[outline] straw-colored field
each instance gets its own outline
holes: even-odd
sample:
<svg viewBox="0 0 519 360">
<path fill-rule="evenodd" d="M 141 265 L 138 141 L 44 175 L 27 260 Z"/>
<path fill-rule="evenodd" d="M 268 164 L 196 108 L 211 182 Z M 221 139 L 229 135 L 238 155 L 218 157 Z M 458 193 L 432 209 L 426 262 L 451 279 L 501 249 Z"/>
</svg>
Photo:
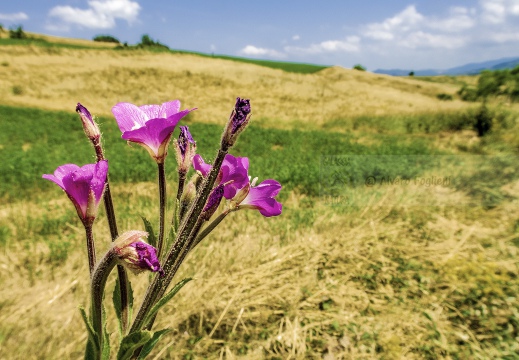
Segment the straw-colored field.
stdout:
<svg viewBox="0 0 519 360">
<path fill-rule="evenodd" d="M 220 122 L 228 116 L 230 104 L 236 96 L 252 98 L 256 122 L 263 120 L 271 125 L 286 127 L 291 123 L 300 121 L 319 126 L 331 120 L 366 115 L 389 115 L 422 113 L 457 110 L 467 106 L 459 101 L 442 102 L 435 97 L 440 93 L 454 94 L 460 87 L 454 84 L 425 82 L 415 79 L 397 78 L 337 67 L 330 68 L 311 75 L 289 73 L 279 70 L 226 60 L 208 58 L 192 55 L 159 53 L 154 55 L 143 51 L 78 50 L 37 47 L 3 47 L 0 56 L 0 103 L 37 107 L 47 109 L 73 110 L 76 103 L 81 102 L 95 113 L 109 116 L 111 107 L 118 102 L 126 101 L 138 104 L 157 103 L 179 98 L 185 108 L 198 107 L 193 120 L 205 122 Z"/>
<path fill-rule="evenodd" d="M 196 56 L 139 51 L 89 50 L 10 45 L 0 47 L 0 104 L 72 112 L 79 101 L 96 114 L 109 117 L 111 107 L 122 100 L 145 105 L 179 98 L 185 108 L 198 107 L 189 122 L 225 123 L 236 96 L 252 98 L 253 124 L 269 128 L 249 151 L 252 162 L 295 147 L 285 135 L 311 131 L 317 143 L 314 154 L 286 154 L 295 176 L 303 177 L 322 155 L 348 155 L 345 149 L 330 154 L 332 129 L 340 131 L 349 150 L 359 146 L 388 155 L 392 151 L 402 156 L 424 150 L 426 154 L 458 154 L 461 160 L 490 157 L 503 150 L 513 159 L 502 173 L 461 163 L 441 171 L 461 177 L 456 186 L 435 187 L 382 183 L 377 194 L 362 185 L 354 189 L 357 205 L 331 204 L 296 185 L 282 193 L 284 212 L 280 217 L 265 219 L 256 210 L 233 213 L 188 257 L 176 279 L 195 276 L 157 318 L 155 329 L 174 329 L 161 340 L 149 359 L 513 359 L 519 357 L 519 275 L 517 255 L 519 244 L 519 175 L 514 164 L 519 141 L 516 111 L 496 109 L 493 131 L 479 139 L 471 128 L 452 129 L 435 123 L 435 114 L 461 114 L 474 107 L 458 100 L 439 101 L 437 93 L 455 94 L 460 85 L 448 79 L 435 81 L 392 77 L 334 67 L 307 76 L 238 62 Z M 88 268 L 82 227 L 68 198 L 55 187 L 45 191 L 7 197 L 0 210 L 0 359 L 82 359 L 87 334 L 77 306 L 88 306 Z M 115 183 L 112 188 L 120 232 L 142 228 L 141 215 L 157 224 L 157 189 L 153 182 Z M 49 142 L 46 134 L 27 141 L 0 137 L 0 156 L 30 156 L 35 167 L 39 156 L 30 150 Z M 109 246 L 109 233 L 103 209 L 94 227 L 99 255 Z M 0 114 L 0 131 L 13 131 L 7 114 L 22 114 L 19 108 L 5 107 Z M 147 276 L 131 277 L 138 307 L 148 280 Z M 284 173 L 279 161 L 259 169 L 273 179 Z M 105 301 L 109 317 L 114 317 L 111 300 L 115 277 L 111 276 Z M 174 161 L 168 159 L 169 194 L 174 193 Z M 54 143 L 48 145 L 49 152 L 63 154 L 62 164 L 68 162 L 66 149 Z M 401 116 L 419 119 L 414 123 L 385 124 L 387 120 Z M 114 320 L 108 324 L 112 343 L 119 341 Z M 240 139 L 240 152 L 247 154 L 248 143 Z M 486 206 L 465 205 L 473 201 L 487 201 Z M 21 139 L 31 130 L 24 126 L 18 133 Z M 348 120 L 364 117 L 361 127 Z M 264 141 L 268 150 L 255 151 Z M 298 130 L 282 132 L 271 127 Z M 116 127 L 103 126 L 105 133 Z M 131 152 L 145 151 L 137 146 Z"/>
</svg>

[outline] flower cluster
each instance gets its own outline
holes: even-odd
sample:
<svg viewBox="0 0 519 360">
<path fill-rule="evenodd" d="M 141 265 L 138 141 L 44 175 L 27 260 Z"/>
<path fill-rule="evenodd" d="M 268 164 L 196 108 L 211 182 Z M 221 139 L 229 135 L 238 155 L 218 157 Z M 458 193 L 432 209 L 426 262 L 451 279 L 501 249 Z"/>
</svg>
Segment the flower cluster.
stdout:
<svg viewBox="0 0 519 360">
<path fill-rule="evenodd" d="M 177 162 L 178 186 L 170 229 L 166 230 L 165 217 L 168 203 L 165 166 L 169 145 L 178 122 L 195 109 L 180 110 L 180 102 L 176 100 L 157 105 L 146 105 L 138 106 L 128 103 L 118 103 L 111 109 L 124 139 L 129 142 L 138 144 L 146 149 L 157 165 L 158 173 L 158 232 L 154 231 L 150 222 L 144 219 L 146 231 L 130 230 L 119 236 L 108 180 L 108 162 L 105 158 L 98 124 L 86 107 L 78 103 L 76 107 L 86 135 L 92 144 L 96 153 L 97 163 L 80 166 L 73 164 L 60 165 L 52 174 L 44 174 L 43 178 L 56 183 L 70 198 L 86 230 L 86 240 L 91 280 L 91 317 L 86 323 L 90 333 L 85 358 L 101 359 L 106 344 L 106 322 L 103 315 L 104 290 L 108 276 L 114 267 L 118 265 L 118 294 L 114 293 L 114 306 L 119 307 L 119 327 L 127 334 L 125 347 L 134 340 L 136 352 L 131 358 L 137 358 L 144 344 L 136 336 L 151 328 L 159 308 L 169 301 L 175 292 L 165 293 L 179 267 L 189 252 L 231 213 L 243 209 L 256 209 L 265 217 L 281 215 L 282 205 L 276 198 L 281 189 L 280 183 L 272 179 L 268 179 L 256 185 L 258 179 L 249 177 L 249 159 L 245 157 L 236 157 L 228 153 L 250 121 L 251 108 L 249 99 L 237 98 L 233 111 L 224 129 L 217 154 L 212 164 L 206 163 L 198 153 L 195 140 L 187 126 L 180 126 L 179 136 L 173 142 Z M 160 274 L 153 279 L 130 328 L 131 306 L 129 298 L 131 291 L 125 268 L 136 274 L 146 271 Z M 113 244 L 101 259 L 97 262 L 93 232 L 93 226 L 102 198 L 104 204 Z M 192 177 L 186 183 L 186 177 L 190 172 Z"/>
</svg>

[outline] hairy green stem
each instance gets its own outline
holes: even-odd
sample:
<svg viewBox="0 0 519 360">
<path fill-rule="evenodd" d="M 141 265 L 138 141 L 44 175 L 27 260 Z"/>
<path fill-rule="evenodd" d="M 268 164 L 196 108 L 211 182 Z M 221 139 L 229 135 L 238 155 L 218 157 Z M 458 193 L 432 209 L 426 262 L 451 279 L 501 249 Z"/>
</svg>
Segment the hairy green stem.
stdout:
<svg viewBox="0 0 519 360">
<path fill-rule="evenodd" d="M 126 270 L 122 265 L 118 265 L 117 268 L 120 293 L 121 315 L 122 332 L 125 333 L 129 325 L 129 302 L 128 279 Z M 103 194 L 104 205 L 111 236 L 112 242 L 118 237 L 118 230 L 115 213 L 109 182 L 108 175 L 107 176 L 105 190 Z M 105 160 L 104 152 L 99 139 L 93 142 L 94 147 L 96 154 L 97 162 Z"/>
<path fill-rule="evenodd" d="M 90 276 L 92 276 L 96 262 L 96 256 L 94 240 L 93 235 L 92 224 L 85 224 L 86 239 L 87 247 L 87 251 L 89 264 L 89 268 Z"/>
<path fill-rule="evenodd" d="M 207 178 L 205 179 L 201 189 L 180 225 L 175 242 L 169 252 L 163 265 L 165 276 L 161 277 L 156 275 L 147 290 L 145 297 L 132 325 L 130 333 L 140 330 L 144 324 L 142 324 L 148 312 L 158 299 L 164 294 L 172 280 L 179 265 L 176 260 L 182 255 L 182 249 L 186 246 L 193 229 L 196 225 L 218 175 L 227 150 L 219 149 L 211 170 Z"/>
<path fill-rule="evenodd" d="M 103 325 L 102 320 L 103 306 L 102 304 L 105 286 L 109 274 L 116 264 L 116 260 L 117 258 L 115 253 L 111 248 L 105 255 L 96 267 L 93 273 L 91 282 L 92 320 L 92 325 L 98 339 L 100 347 L 97 352 L 100 358 L 103 347 L 103 342 L 104 338 L 103 333 Z"/>
<path fill-rule="evenodd" d="M 164 239 L 165 227 L 165 220 L 166 198 L 166 191 L 165 168 L 165 164 L 165 162 L 158 163 L 158 174 L 159 196 L 159 231 L 157 245 L 157 256 L 160 260 L 161 257 Z"/>
</svg>

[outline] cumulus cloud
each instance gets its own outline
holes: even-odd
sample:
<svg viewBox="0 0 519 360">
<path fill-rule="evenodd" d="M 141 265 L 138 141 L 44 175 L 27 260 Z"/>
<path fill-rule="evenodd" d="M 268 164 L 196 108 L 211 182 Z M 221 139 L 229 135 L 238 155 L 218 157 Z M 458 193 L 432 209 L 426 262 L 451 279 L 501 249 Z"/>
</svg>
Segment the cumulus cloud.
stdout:
<svg viewBox="0 0 519 360">
<path fill-rule="evenodd" d="M 317 44 L 312 44 L 306 47 L 286 46 L 284 49 L 287 53 L 312 54 L 328 53 L 343 52 L 355 52 L 359 51 L 360 38 L 356 36 L 350 36 L 343 40 L 328 40 L 321 42 Z"/>
<path fill-rule="evenodd" d="M 50 17 L 58 19 L 63 23 L 71 24 L 93 29 L 107 29 L 115 27 L 117 19 L 125 20 L 129 23 L 136 21 L 141 8 L 138 2 L 129 0 L 92 0 L 88 2 L 88 8 L 84 9 L 67 6 L 57 6 L 51 9 L 49 13 Z M 53 27 L 58 27 L 60 25 L 52 24 Z"/>
<path fill-rule="evenodd" d="M 13 22 L 25 20 L 29 19 L 28 15 L 23 12 L 17 12 L 19 13 L 4 14 L 0 13 L 0 20 L 5 21 Z"/>
<path fill-rule="evenodd" d="M 480 4 L 482 11 L 481 18 L 484 23 L 491 24 L 501 24 L 506 23 L 507 17 L 519 15 L 519 0 L 480 0 Z"/>
<path fill-rule="evenodd" d="M 253 45 L 247 45 L 242 49 L 238 52 L 242 55 L 253 56 L 264 56 L 278 58 L 282 58 L 286 56 L 286 55 L 273 49 L 269 49 L 265 48 L 257 47 Z"/>
<path fill-rule="evenodd" d="M 299 40 L 300 40 L 300 36 L 296 34 L 297 35 L 292 36 L 292 40 L 296 41 Z"/>
</svg>

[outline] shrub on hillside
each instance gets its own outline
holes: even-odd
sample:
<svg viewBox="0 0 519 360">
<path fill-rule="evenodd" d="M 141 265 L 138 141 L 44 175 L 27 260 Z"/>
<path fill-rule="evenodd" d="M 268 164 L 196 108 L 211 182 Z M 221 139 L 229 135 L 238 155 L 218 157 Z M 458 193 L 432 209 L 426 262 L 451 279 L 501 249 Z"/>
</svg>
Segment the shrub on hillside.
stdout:
<svg viewBox="0 0 519 360">
<path fill-rule="evenodd" d="M 436 97 L 440 100 L 444 101 L 448 101 L 453 100 L 453 96 L 450 94 L 442 93 L 438 93 Z"/>
<path fill-rule="evenodd" d="M 9 31 L 9 37 L 12 39 L 25 39 L 27 38 L 27 34 L 23 31 L 23 27 L 20 25 L 16 27 L 11 27 Z"/>
<path fill-rule="evenodd" d="M 353 69 L 356 70 L 362 71 L 366 71 L 366 68 L 364 67 L 360 64 L 357 64 L 353 66 Z"/>
<path fill-rule="evenodd" d="M 163 44 L 158 41 L 152 39 L 148 34 L 144 34 L 141 38 L 141 42 L 137 45 L 137 47 L 142 48 L 154 48 L 165 49 L 169 49 L 169 47 Z"/>
<path fill-rule="evenodd" d="M 120 44 L 120 41 L 116 38 L 110 35 L 98 35 L 93 38 L 93 41 L 100 42 L 106 42 Z"/>
</svg>

